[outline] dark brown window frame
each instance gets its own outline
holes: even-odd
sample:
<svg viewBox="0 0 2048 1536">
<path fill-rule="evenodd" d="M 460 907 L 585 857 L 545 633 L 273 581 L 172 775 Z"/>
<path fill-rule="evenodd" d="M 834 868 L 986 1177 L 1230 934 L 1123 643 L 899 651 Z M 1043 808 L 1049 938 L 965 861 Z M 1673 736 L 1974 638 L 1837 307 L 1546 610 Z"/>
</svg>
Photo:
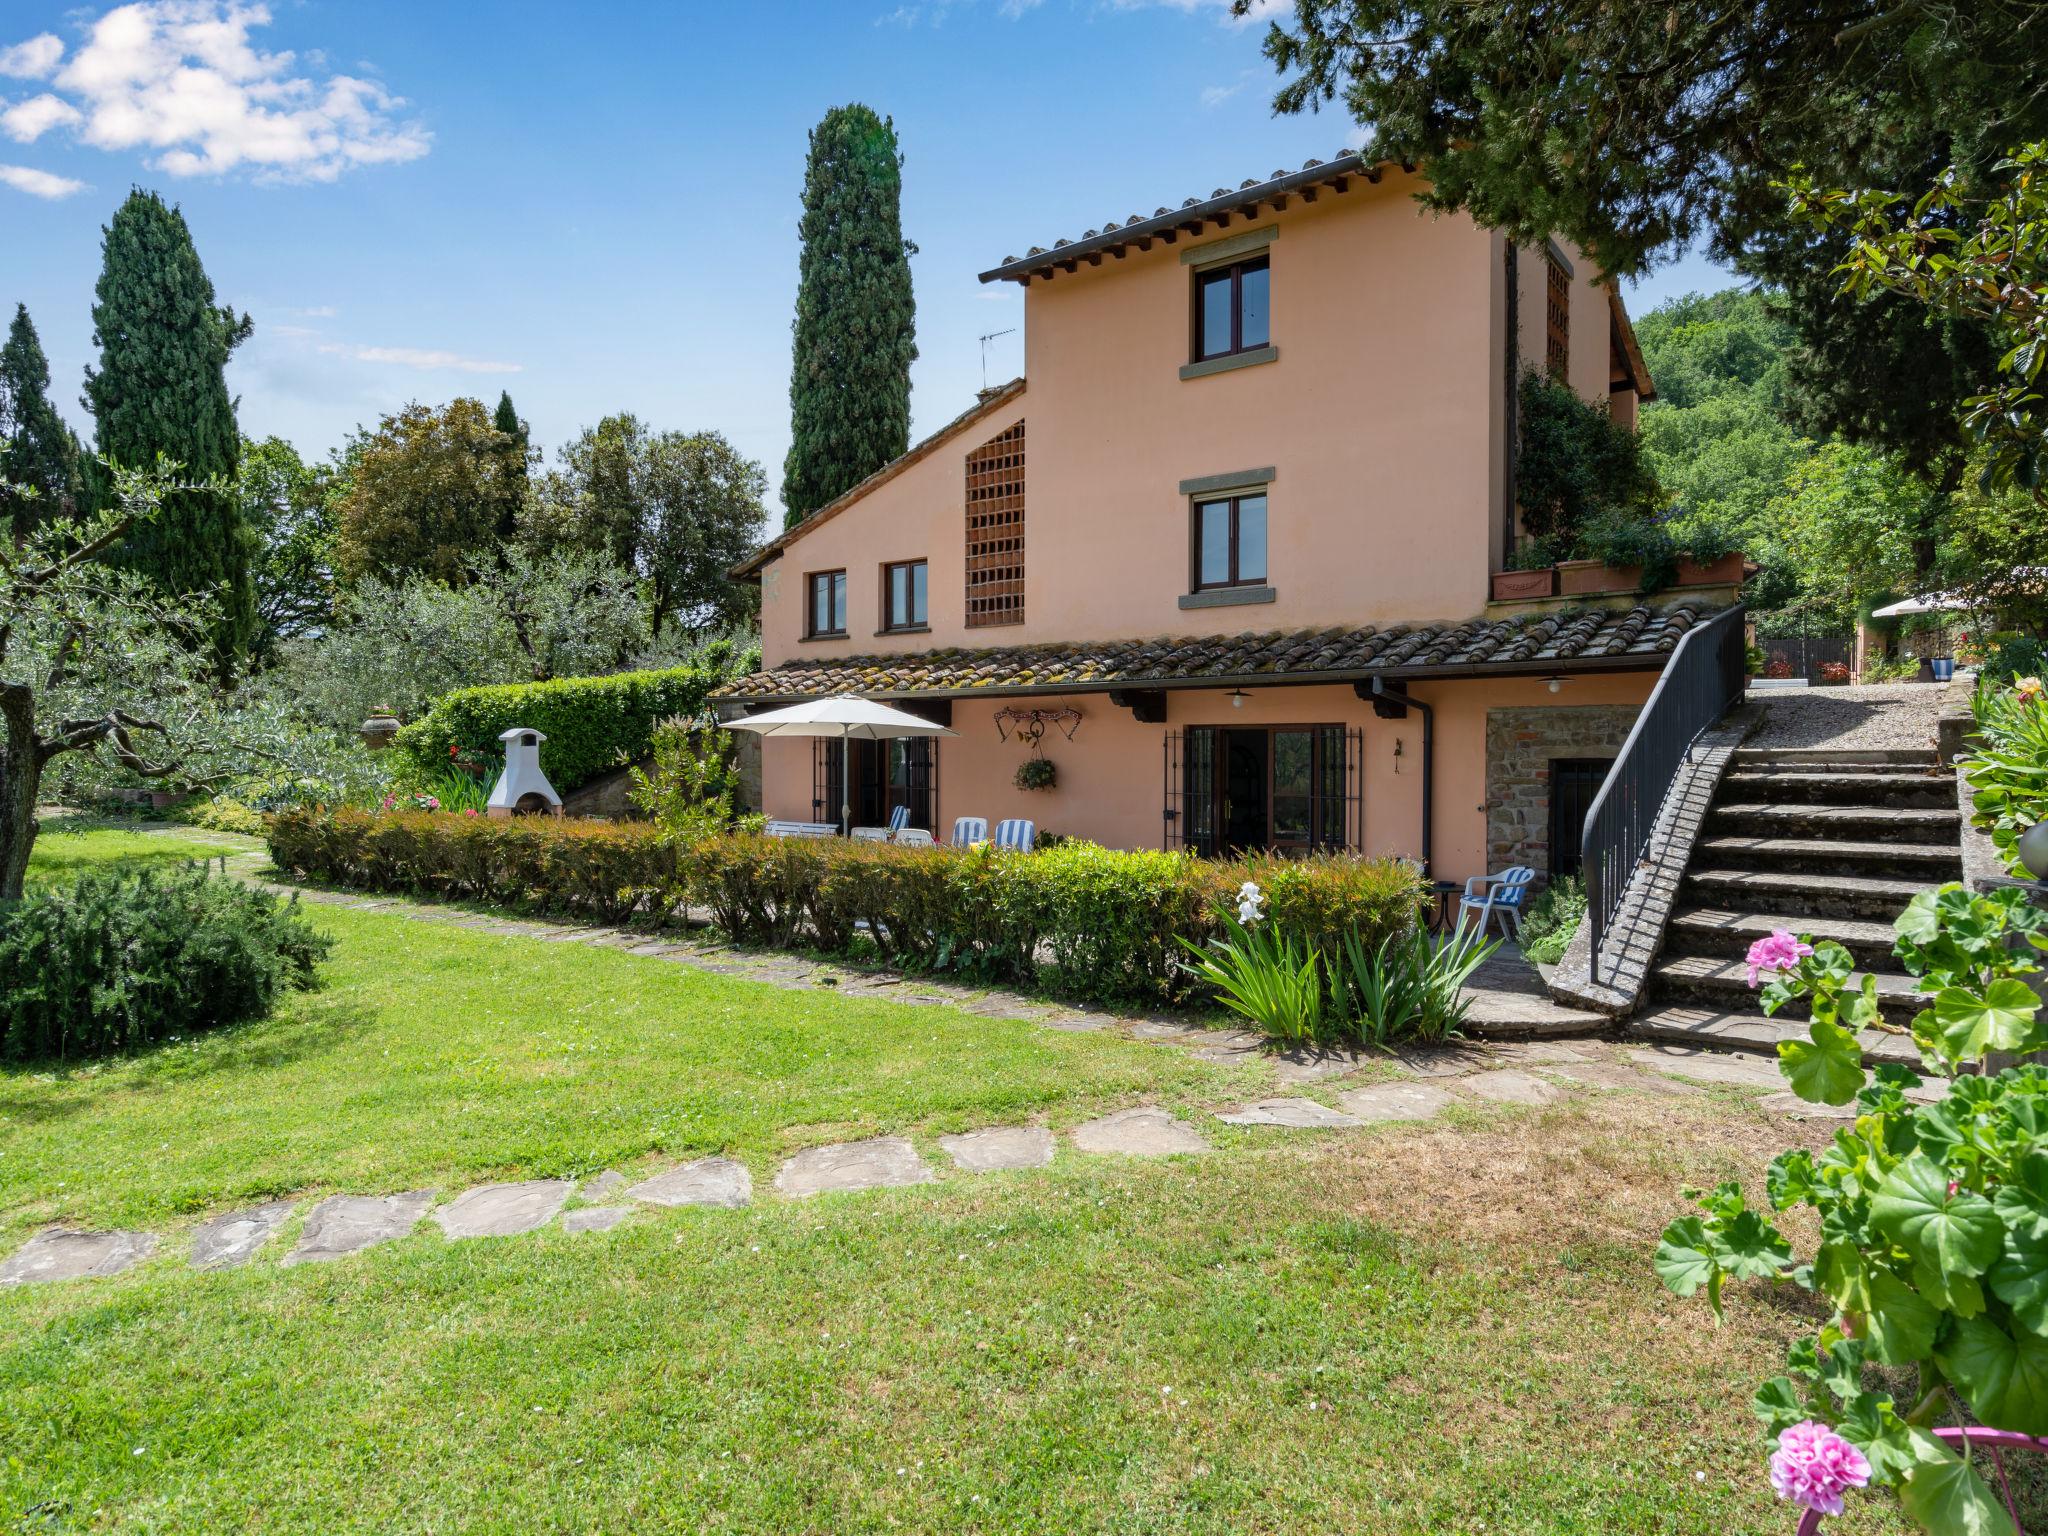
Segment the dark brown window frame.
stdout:
<svg viewBox="0 0 2048 1536">
<path fill-rule="evenodd" d="M 848 594 L 845 568 L 834 568 L 805 573 L 804 594 L 805 614 L 804 635 L 805 639 L 829 639 L 846 637 L 848 617 Z M 816 627 L 817 604 L 816 595 L 818 582 L 836 577 L 839 581 L 838 610 L 839 626 L 835 629 L 820 629 Z"/>
<path fill-rule="evenodd" d="M 1238 490 L 1189 496 L 1189 591 L 1193 593 L 1265 587 L 1270 584 L 1270 533 L 1271 509 L 1269 487 L 1248 485 Z M 1229 579 L 1221 582 L 1203 582 L 1201 563 L 1201 516 L 1203 508 L 1227 502 L 1230 508 L 1229 551 Z M 1268 556 L 1265 571 L 1255 577 L 1246 578 L 1239 575 L 1240 553 L 1240 502 L 1253 497 L 1267 501 Z"/>
<path fill-rule="evenodd" d="M 1268 303 L 1271 295 L 1270 251 L 1262 250 L 1233 261 L 1193 268 L 1190 286 L 1190 362 L 1196 364 L 1263 350 L 1271 346 L 1271 315 L 1268 316 L 1268 334 L 1265 339 L 1247 345 L 1243 339 L 1243 274 L 1251 269 L 1268 271 Z M 1203 350 L 1203 290 L 1208 281 L 1226 271 L 1230 277 L 1230 347 L 1209 353 Z"/>
<path fill-rule="evenodd" d="M 1186 730 L 1213 730 L 1219 733 L 1230 732 L 1265 735 L 1264 792 L 1267 828 L 1264 850 L 1284 855 L 1299 855 L 1323 849 L 1341 849 L 1349 846 L 1350 804 L 1341 787 L 1348 767 L 1351 728 L 1338 721 L 1283 722 L 1244 724 L 1221 720 L 1191 723 Z M 1313 786 L 1309 792 L 1310 829 L 1306 841 L 1278 841 L 1273 838 L 1278 766 L 1276 736 L 1291 733 L 1308 734 L 1311 748 L 1310 785 L 1325 784 L 1328 767 L 1327 752 L 1331 734 L 1338 737 L 1339 794 L 1334 798 Z M 1227 821 L 1227 763 L 1219 751 L 1210 763 L 1212 803 L 1217 822 L 1216 834 L 1220 850 L 1223 821 Z M 1333 809 L 1336 824 L 1333 830 L 1328 821 Z"/>
<path fill-rule="evenodd" d="M 887 562 L 880 567 L 880 592 L 879 609 L 882 615 L 882 623 L 878 633 L 913 633 L 929 631 L 929 564 L 927 559 L 920 558 L 910 560 Z M 892 580 L 895 571 L 923 568 L 926 574 L 926 612 L 922 617 L 902 618 L 894 612 Z"/>
</svg>

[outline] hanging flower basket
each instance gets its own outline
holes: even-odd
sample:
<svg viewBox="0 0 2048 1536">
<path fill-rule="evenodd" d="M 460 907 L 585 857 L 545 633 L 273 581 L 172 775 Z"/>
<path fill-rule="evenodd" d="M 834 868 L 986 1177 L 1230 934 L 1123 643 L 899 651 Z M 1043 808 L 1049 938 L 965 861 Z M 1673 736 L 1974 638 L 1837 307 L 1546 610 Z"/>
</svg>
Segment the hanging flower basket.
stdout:
<svg viewBox="0 0 2048 1536">
<path fill-rule="evenodd" d="M 1057 772 L 1055 763 L 1048 758 L 1034 756 L 1026 759 L 1021 763 L 1014 776 L 1013 782 L 1016 789 L 1028 791 L 1052 790 L 1057 784 Z"/>
</svg>

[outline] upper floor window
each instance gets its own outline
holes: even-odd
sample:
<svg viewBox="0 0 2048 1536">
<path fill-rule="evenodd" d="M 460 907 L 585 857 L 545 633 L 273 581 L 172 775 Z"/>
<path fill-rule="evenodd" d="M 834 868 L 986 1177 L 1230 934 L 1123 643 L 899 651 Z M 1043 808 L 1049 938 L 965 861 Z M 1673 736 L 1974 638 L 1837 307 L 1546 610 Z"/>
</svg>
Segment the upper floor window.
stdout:
<svg viewBox="0 0 2048 1536">
<path fill-rule="evenodd" d="M 1195 273 L 1193 360 L 1197 362 L 1265 347 L 1270 343 L 1270 273 L 1268 256 L 1263 253 L 1234 263 L 1199 270 Z"/>
<path fill-rule="evenodd" d="M 1263 585 L 1267 579 L 1267 497 L 1264 491 L 1193 502 L 1193 589 L 1198 590 Z"/>
<path fill-rule="evenodd" d="M 1555 256 L 1546 253 L 1546 365 L 1549 375 L 1559 379 L 1568 379 L 1570 347 L 1569 334 L 1571 275 Z"/>
<path fill-rule="evenodd" d="M 844 570 L 811 573 L 807 577 L 807 638 L 842 637 L 847 631 L 847 595 L 846 574 Z"/>
<path fill-rule="evenodd" d="M 922 561 L 889 564 L 883 567 L 884 629 L 889 630 L 919 629 L 928 625 L 927 588 L 927 563 Z"/>
</svg>

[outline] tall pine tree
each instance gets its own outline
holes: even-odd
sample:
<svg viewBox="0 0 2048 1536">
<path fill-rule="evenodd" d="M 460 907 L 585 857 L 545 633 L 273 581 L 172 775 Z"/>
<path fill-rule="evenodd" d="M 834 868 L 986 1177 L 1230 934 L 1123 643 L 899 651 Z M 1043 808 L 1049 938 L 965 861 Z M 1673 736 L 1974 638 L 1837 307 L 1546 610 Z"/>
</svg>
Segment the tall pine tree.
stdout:
<svg viewBox="0 0 2048 1536">
<path fill-rule="evenodd" d="M 14 538 L 24 539 L 39 520 L 70 514 L 75 508 L 78 489 L 80 450 L 76 437 L 48 399 L 49 368 L 36 331 L 25 306 L 19 303 L 4 345 L 0 345 L 0 449 L 0 531 L 11 524 Z"/>
<path fill-rule="evenodd" d="M 528 426 L 518 415 L 508 391 L 501 389 L 501 396 L 493 415 L 493 428 L 506 439 L 508 460 L 521 484 L 528 480 L 530 467 L 530 443 Z M 517 538 L 518 505 L 508 503 L 495 530 L 501 551 L 508 550 Z"/>
<path fill-rule="evenodd" d="M 97 453 L 122 466 L 146 466 L 161 456 L 178 463 L 185 478 L 235 480 L 241 440 L 224 372 L 231 351 L 250 334 L 250 320 L 218 305 L 180 210 L 139 189 L 132 192 L 103 232 L 103 262 L 93 313 L 100 365 L 87 371 L 85 402 L 97 418 Z M 214 645 L 221 675 L 230 675 L 256 630 L 256 603 L 252 572 L 256 540 L 231 489 L 182 491 L 165 498 L 161 514 L 130 539 L 121 557 L 168 594 L 212 594 L 221 603 Z"/>
<path fill-rule="evenodd" d="M 902 158 L 891 122 L 858 103 L 830 109 L 810 136 L 800 227 L 801 248 L 791 388 L 792 444 L 785 462 L 783 493 L 787 523 L 793 525 L 902 453 L 908 445 L 910 366 L 917 355 L 909 257 L 916 249 L 902 234 L 900 208 Z"/>
</svg>

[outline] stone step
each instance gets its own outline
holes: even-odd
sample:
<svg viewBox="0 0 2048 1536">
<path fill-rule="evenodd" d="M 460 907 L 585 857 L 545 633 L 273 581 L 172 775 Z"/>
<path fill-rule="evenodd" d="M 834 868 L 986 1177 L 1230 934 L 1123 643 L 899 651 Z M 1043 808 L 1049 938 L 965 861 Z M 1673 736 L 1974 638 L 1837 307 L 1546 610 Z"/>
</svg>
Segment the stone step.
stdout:
<svg viewBox="0 0 2048 1536">
<path fill-rule="evenodd" d="M 1789 770 L 1855 772 L 1880 772 L 1912 767 L 1931 768 L 1938 762 L 1933 748 L 1909 749 L 1835 749 L 1739 748 L 1732 754 L 1731 768 L 1738 770 L 1763 767 Z"/>
<path fill-rule="evenodd" d="M 1689 868 L 1684 879 L 1687 894 L 1699 900 L 1731 907 L 1763 906 L 1778 911 L 1816 917 L 1845 917 L 1891 922 L 1926 885 L 1923 881 L 1840 874 L 1818 876 L 1802 871 L 1741 869 L 1717 867 Z"/>
<path fill-rule="evenodd" d="M 1722 868 L 1786 869 L 1815 874 L 1854 874 L 1914 880 L 1928 885 L 1961 878 L 1960 849 L 1940 844 L 1870 842 L 1839 838 L 1812 838 L 1721 835 L 1705 838 L 1696 845 L 1695 859 Z"/>
<path fill-rule="evenodd" d="M 1780 1042 L 1808 1038 L 1808 1024 L 1804 1018 L 1768 1017 L 1759 1012 L 1735 1012 L 1670 1004 L 1639 1014 L 1627 1021 L 1626 1032 L 1636 1038 L 1775 1057 Z M 1866 1067 L 1889 1061 L 1920 1069 L 1920 1055 L 1908 1036 L 1869 1028 L 1859 1035 Z"/>
<path fill-rule="evenodd" d="M 1652 973 L 1657 1003 L 1736 1012 L 1758 1011 L 1757 992 L 1750 987 L 1744 960 L 1719 956 L 1667 956 L 1657 964 Z M 1900 972 L 1874 970 L 1852 974 L 1851 986 L 1860 989 L 1865 973 L 1874 977 L 1881 1014 L 1888 1020 L 1904 1026 L 1931 1000 L 1919 990 L 1917 979 Z"/>
<path fill-rule="evenodd" d="M 1874 971 L 1896 970 L 1896 961 L 1891 952 L 1896 938 L 1890 923 L 1839 917 L 1804 916 L 1779 912 L 1750 912 L 1708 907 L 1688 907 L 1677 912 L 1670 921 L 1666 954 L 1744 955 L 1753 942 L 1780 929 L 1842 944 L 1858 965 Z"/>
<path fill-rule="evenodd" d="M 1884 770 L 1841 772 L 1830 769 L 1800 770 L 1764 768 L 1732 770 L 1724 779 L 1721 793 L 1732 799 L 1780 804 L 1824 804 L 1953 808 L 1957 802 L 1953 776 L 1913 770 L 1898 771 Z"/>
<path fill-rule="evenodd" d="M 1826 805 L 1783 805 L 1753 802 L 1717 803 L 1709 813 L 1709 828 L 1714 834 L 1810 836 L 1839 835 L 1861 841 L 1960 845 L 1960 816 L 1956 808 L 1898 808 Z"/>
</svg>

